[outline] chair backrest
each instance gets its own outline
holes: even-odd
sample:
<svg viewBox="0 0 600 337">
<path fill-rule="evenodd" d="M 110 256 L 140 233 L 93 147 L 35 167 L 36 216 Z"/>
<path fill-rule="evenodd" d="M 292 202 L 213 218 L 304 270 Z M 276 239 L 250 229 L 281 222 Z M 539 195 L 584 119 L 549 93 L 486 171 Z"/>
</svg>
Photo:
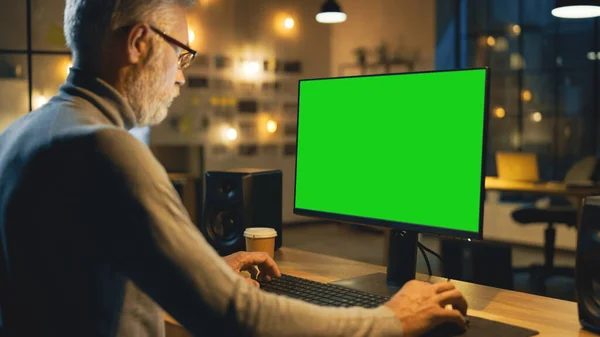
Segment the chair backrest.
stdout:
<svg viewBox="0 0 600 337">
<path fill-rule="evenodd" d="M 574 163 L 567 172 L 564 179 L 565 183 L 583 184 L 587 183 L 598 182 L 600 178 L 599 176 L 600 172 L 599 171 L 600 167 L 598 157 L 594 156 L 587 156 Z M 577 198 L 567 198 L 570 203 L 575 207 L 579 207 L 578 203 L 582 201 Z"/>
<path fill-rule="evenodd" d="M 586 156 L 572 165 L 566 174 L 564 182 L 568 183 L 589 182 L 593 182 L 598 179 L 597 175 L 598 163 L 598 158 L 594 156 Z"/>
</svg>

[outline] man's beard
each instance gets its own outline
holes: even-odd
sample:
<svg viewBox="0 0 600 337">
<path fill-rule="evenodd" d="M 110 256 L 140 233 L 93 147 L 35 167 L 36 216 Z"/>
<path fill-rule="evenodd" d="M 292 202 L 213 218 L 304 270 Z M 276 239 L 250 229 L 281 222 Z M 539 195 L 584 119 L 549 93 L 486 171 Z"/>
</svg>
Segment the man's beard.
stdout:
<svg viewBox="0 0 600 337">
<path fill-rule="evenodd" d="M 150 52 L 151 54 L 147 61 L 140 67 L 136 68 L 129 74 L 125 80 L 125 94 L 136 118 L 136 127 L 157 125 L 166 118 L 168 110 L 173 101 L 179 94 L 179 87 L 175 86 L 173 90 L 168 88 L 172 86 L 163 79 L 166 71 L 162 69 L 164 53 L 157 48 L 153 48 Z"/>
</svg>

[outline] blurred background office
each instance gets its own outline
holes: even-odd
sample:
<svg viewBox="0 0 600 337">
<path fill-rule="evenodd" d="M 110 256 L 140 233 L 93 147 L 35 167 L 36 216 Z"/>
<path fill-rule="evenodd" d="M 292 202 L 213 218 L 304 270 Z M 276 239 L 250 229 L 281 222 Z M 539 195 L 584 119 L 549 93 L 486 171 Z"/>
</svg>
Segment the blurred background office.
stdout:
<svg viewBox="0 0 600 337">
<path fill-rule="evenodd" d="M 325 222 L 293 215 L 293 200 L 298 79 L 489 66 L 492 71 L 486 176 L 497 176 L 497 152 L 534 153 L 540 181 L 563 181 L 572 167 L 587 157 L 594 158 L 599 146 L 600 35 L 597 19 L 560 19 L 551 15 L 555 0 L 337 0 L 346 18 L 342 23 L 319 23 L 316 18 L 325 0 L 199 0 L 196 9 L 189 14 L 189 42 L 200 54 L 186 74 L 187 82 L 163 123 L 151 129 L 134 130 L 135 135 L 146 142 L 174 178 L 194 221 L 202 223 L 202 177 L 206 171 L 246 167 L 275 168 L 283 171 L 283 199 L 284 245 L 385 265 L 385 233 L 374 229 Z M 548 262 L 548 227 L 554 231 L 552 264 L 574 266 L 577 205 L 564 196 L 490 190 L 486 193 L 484 243 L 466 243 L 426 236 L 421 239 L 446 258 L 446 267 L 433 259 L 434 273 L 572 300 L 572 279 L 567 275 L 534 281 L 531 271 L 514 269 Z M 62 31 L 64 0 L 0 0 L 0 131 L 17 118 L 44 104 L 55 94 L 68 75 L 71 60 Z M 432 191 L 430 208 L 453 196 L 453 191 Z M 526 213 L 524 220 L 518 211 L 554 208 L 568 209 L 566 213 Z M 490 272 L 479 267 L 492 261 L 498 266 L 489 280 L 483 274 Z M 440 162 L 435 179 L 452 179 L 444 175 L 444 162 Z M 592 181 L 595 177 L 575 174 L 575 181 Z M 426 271 L 421 260 L 418 271 Z"/>
</svg>

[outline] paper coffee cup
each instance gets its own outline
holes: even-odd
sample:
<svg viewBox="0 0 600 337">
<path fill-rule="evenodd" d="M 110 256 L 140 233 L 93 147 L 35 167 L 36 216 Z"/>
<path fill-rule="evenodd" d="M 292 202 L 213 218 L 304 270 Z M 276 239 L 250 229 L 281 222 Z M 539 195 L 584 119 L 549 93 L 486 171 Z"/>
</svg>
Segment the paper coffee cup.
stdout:
<svg viewBox="0 0 600 337">
<path fill-rule="evenodd" d="M 246 244 L 246 251 L 251 252 L 265 252 L 272 258 L 274 257 L 275 239 L 277 237 L 277 233 L 274 228 L 253 227 L 251 228 L 247 228 L 244 233 Z"/>
</svg>

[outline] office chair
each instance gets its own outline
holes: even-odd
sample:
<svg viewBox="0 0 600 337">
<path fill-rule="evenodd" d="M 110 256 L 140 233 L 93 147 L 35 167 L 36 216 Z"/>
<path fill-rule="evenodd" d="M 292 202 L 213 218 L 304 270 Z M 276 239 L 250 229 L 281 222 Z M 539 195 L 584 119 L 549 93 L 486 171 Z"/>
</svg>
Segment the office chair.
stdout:
<svg viewBox="0 0 600 337">
<path fill-rule="evenodd" d="M 514 268 L 513 272 L 529 272 L 531 284 L 541 294 L 546 294 L 546 280 L 551 277 L 556 276 L 561 276 L 574 277 L 574 268 L 568 267 L 558 267 L 554 266 L 554 262 L 556 233 L 555 225 L 560 224 L 570 227 L 576 227 L 578 218 L 578 207 L 581 200 L 577 198 L 566 198 L 566 202 L 561 205 L 554 202 L 548 207 L 544 208 L 539 208 L 535 206 L 527 206 L 517 210 L 512 213 L 512 217 L 518 224 L 526 226 L 543 223 L 547 225 L 544 234 L 544 265 L 535 264 L 525 268 Z M 575 163 L 568 171 L 564 179 L 564 183 L 578 183 L 598 180 L 598 158 L 592 156 L 588 156 Z"/>
</svg>

